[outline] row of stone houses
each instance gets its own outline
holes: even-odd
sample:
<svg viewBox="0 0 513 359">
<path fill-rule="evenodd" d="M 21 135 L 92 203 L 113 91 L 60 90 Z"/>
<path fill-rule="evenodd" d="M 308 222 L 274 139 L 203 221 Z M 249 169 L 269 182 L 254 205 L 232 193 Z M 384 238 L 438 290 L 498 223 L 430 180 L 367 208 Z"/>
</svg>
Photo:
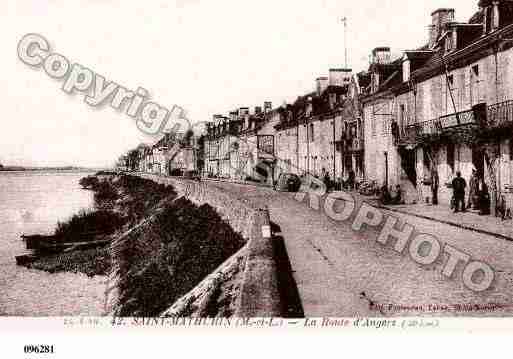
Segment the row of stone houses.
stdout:
<svg viewBox="0 0 513 359">
<path fill-rule="evenodd" d="M 300 175 L 309 174 L 319 177 L 329 176 L 331 180 L 340 180 L 345 177 L 352 171 L 363 180 L 364 176 L 363 157 L 363 124 L 358 99 L 358 86 L 350 69 L 329 69 L 329 76 L 316 78 L 314 91 L 299 97 L 295 102 L 273 109 L 268 101 L 264 106 L 264 110 L 257 106 L 252 113 L 246 106 L 230 112 L 230 116 L 214 115 L 213 120 L 207 127 L 205 142 L 206 171 L 208 175 L 236 179 L 265 179 L 270 183 L 278 178 L 281 173 L 286 172 Z"/>
<path fill-rule="evenodd" d="M 251 114 L 249 108 L 243 107 L 235 111 L 230 112 L 229 116 L 214 115 L 211 123 L 207 124 L 204 140 L 204 149 L 205 175 L 243 180 L 248 179 L 257 179 L 263 173 L 271 182 L 273 174 L 266 170 L 265 166 L 274 165 L 275 144 L 274 133 L 274 126 L 279 122 L 280 110 L 272 110 L 271 102 L 266 102 L 263 109 L 257 106 Z"/>
<path fill-rule="evenodd" d="M 178 174 L 193 170 L 197 170 L 198 150 L 198 137 L 191 132 L 187 133 L 170 133 L 163 134 L 165 135 L 153 145 L 143 144 L 130 151 L 123 157 L 125 161 L 124 168 L 129 170 L 166 175 Z"/>
<path fill-rule="evenodd" d="M 359 181 L 373 181 L 379 186 L 402 186 L 407 202 L 430 201 L 433 195 L 431 183 L 436 179 L 439 183 L 438 198 L 447 204 L 452 196 L 450 183 L 458 170 L 468 180 L 473 169 L 486 180 L 494 200 L 505 199 L 511 208 L 513 198 L 513 144 L 511 126 L 513 119 L 513 0 L 479 0 L 475 13 L 468 22 L 456 22 L 454 9 L 439 9 L 433 12 L 426 43 L 415 49 L 404 51 L 401 57 L 393 59 L 389 47 L 378 47 L 373 50 L 369 70 L 353 75 L 350 69 L 330 69 L 327 77 L 319 77 L 315 83 L 315 91 L 299 97 L 295 102 L 273 109 L 266 107 L 263 112 L 257 107 L 252 114 L 248 108 L 239 108 L 228 116 L 216 115 L 208 127 L 205 137 L 206 172 L 214 176 L 238 178 L 251 177 L 263 173 L 270 181 L 283 172 L 302 174 L 308 173 L 320 177 L 329 176 L 334 182 L 347 178 L 352 171 Z"/>
<path fill-rule="evenodd" d="M 256 108 L 241 107 L 225 115 L 215 114 L 201 137 L 184 142 L 179 138 L 180 134 L 167 134 L 153 146 L 142 145 L 127 155 L 127 167 L 147 172 L 170 174 L 175 170 L 199 169 L 205 176 L 239 179 L 264 179 L 271 184 L 282 173 L 308 174 L 339 183 L 354 175 L 357 182 L 373 182 L 378 186 L 401 186 L 408 202 L 432 201 L 434 186 L 440 202 L 448 204 L 452 196 L 451 181 L 459 170 L 468 182 L 473 169 L 486 180 L 494 203 L 504 200 L 510 208 L 513 204 L 513 142 L 511 130 L 513 121 L 513 71 L 511 71 L 513 52 L 513 0 L 494 1 L 480 0 L 474 15 L 465 23 L 455 21 L 455 9 L 438 9 L 432 13 L 426 43 L 415 49 L 404 51 L 400 57 L 393 58 L 388 46 L 373 49 L 369 68 L 355 75 L 351 69 L 334 68 L 314 82 L 313 91 L 300 96 L 292 103 L 273 108 L 270 102 Z"/>
<path fill-rule="evenodd" d="M 459 170 L 468 183 L 473 169 L 486 180 L 492 196 L 492 205 L 502 198 L 511 207 L 513 199 L 510 193 L 513 183 L 513 150 L 511 126 L 513 121 L 513 73 L 512 69 L 513 45 L 513 1 L 481 1 L 477 4 L 479 9 L 467 23 L 455 22 L 455 9 L 439 9 L 433 12 L 427 43 L 417 49 L 404 51 L 403 57 L 391 62 L 388 48 L 376 49 L 374 60 L 368 71 L 369 85 L 361 91 L 360 100 L 362 104 L 364 121 L 366 178 L 390 185 L 400 184 L 407 192 L 409 201 L 430 201 L 433 194 L 433 183 L 438 179 L 438 196 L 441 202 L 449 203 L 452 193 L 450 182 Z"/>
</svg>

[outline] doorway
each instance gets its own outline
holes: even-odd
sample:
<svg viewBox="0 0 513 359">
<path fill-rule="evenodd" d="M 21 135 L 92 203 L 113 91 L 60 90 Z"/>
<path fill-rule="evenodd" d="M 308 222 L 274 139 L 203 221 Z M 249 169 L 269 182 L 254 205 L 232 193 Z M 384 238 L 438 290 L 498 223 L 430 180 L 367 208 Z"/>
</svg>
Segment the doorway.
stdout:
<svg viewBox="0 0 513 359">
<path fill-rule="evenodd" d="M 472 163 L 476 170 L 479 178 L 484 178 L 484 170 L 485 166 L 484 161 L 484 155 L 482 150 L 481 149 L 473 148 L 472 151 Z"/>
<path fill-rule="evenodd" d="M 402 168 L 408 179 L 412 184 L 415 188 L 417 185 L 416 162 L 416 151 L 413 149 L 405 149 L 400 150 L 401 164 Z"/>
</svg>

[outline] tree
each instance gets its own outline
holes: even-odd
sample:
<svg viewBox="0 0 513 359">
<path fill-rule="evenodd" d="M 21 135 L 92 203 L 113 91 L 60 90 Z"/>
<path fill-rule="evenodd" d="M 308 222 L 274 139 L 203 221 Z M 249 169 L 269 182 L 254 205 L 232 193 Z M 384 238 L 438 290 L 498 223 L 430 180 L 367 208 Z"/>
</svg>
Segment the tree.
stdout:
<svg viewBox="0 0 513 359">
<path fill-rule="evenodd" d="M 128 156 L 128 163 L 129 161 L 128 167 L 133 171 L 135 171 L 139 169 L 139 160 L 140 160 L 138 148 L 133 150 L 129 151 Z"/>
</svg>

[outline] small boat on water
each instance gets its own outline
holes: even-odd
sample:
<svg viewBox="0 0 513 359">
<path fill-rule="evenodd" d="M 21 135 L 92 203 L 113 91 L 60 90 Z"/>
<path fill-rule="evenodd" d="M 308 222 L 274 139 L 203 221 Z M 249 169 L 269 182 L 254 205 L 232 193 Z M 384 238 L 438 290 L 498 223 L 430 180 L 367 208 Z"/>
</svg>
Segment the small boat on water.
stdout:
<svg viewBox="0 0 513 359">
<path fill-rule="evenodd" d="M 17 266 L 18 265 L 27 265 L 35 261 L 40 257 L 33 254 L 27 254 L 23 255 L 20 255 L 15 257 Z"/>
<path fill-rule="evenodd" d="M 22 235 L 23 240 L 25 240 L 27 249 L 33 250 L 31 254 L 27 254 L 15 256 L 16 262 L 17 265 L 26 266 L 32 263 L 42 257 L 48 255 L 60 253 L 77 250 L 82 250 L 106 246 L 112 241 L 107 235 L 98 236 L 96 240 L 91 240 L 96 237 L 87 236 L 80 237 L 83 239 L 88 238 L 90 240 L 74 241 L 70 242 L 70 241 L 65 242 L 63 237 L 58 236 L 26 235 Z"/>
<path fill-rule="evenodd" d="M 67 242 L 51 243 L 45 244 L 40 247 L 41 250 L 46 251 L 59 252 L 71 250 L 76 250 L 80 249 L 81 250 L 94 248 L 107 245 L 112 241 L 109 239 L 103 239 L 99 240 L 80 242 Z"/>
<path fill-rule="evenodd" d="M 28 249 L 40 249 L 40 248 L 51 244 L 55 244 L 59 242 L 61 238 L 60 236 L 52 235 L 21 235 L 21 237 L 25 242 L 27 250 Z"/>
<path fill-rule="evenodd" d="M 78 235 L 71 238 L 55 235 L 21 235 L 21 237 L 25 242 L 27 249 L 32 250 L 38 250 L 53 249 L 61 247 L 66 248 L 72 245 L 90 243 L 98 242 L 94 239 L 104 239 L 105 235 L 104 233 L 92 232 L 90 233 L 83 233 Z"/>
</svg>

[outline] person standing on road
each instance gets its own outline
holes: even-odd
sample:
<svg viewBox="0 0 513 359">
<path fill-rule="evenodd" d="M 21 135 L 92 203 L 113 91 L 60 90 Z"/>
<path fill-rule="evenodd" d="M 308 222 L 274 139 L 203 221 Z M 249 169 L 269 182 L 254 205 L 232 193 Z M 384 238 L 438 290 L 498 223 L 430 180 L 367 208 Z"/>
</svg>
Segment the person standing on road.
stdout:
<svg viewBox="0 0 513 359">
<path fill-rule="evenodd" d="M 438 205 L 438 198 L 439 178 L 438 173 L 436 170 L 432 170 L 434 171 L 431 171 L 431 180 L 432 200 L 432 205 Z"/>
<path fill-rule="evenodd" d="M 356 176 L 354 171 L 352 169 L 349 171 L 348 178 L 348 182 L 349 188 L 350 190 L 354 190 L 355 186 L 355 180 Z"/>
<path fill-rule="evenodd" d="M 477 171 L 473 168 L 471 177 L 469 181 L 469 199 L 467 208 L 478 209 L 479 202 L 478 189 L 479 183 L 479 179 L 477 175 Z"/>
<path fill-rule="evenodd" d="M 329 191 L 331 188 L 331 180 L 329 175 L 328 172 L 323 169 L 324 173 L 323 180 L 324 185 L 326 186 L 326 190 Z"/>
<path fill-rule="evenodd" d="M 454 200 L 455 202 L 455 207 L 454 211 L 455 213 L 459 212 L 460 207 L 463 213 L 464 212 L 466 211 L 465 206 L 465 195 L 466 183 L 465 179 L 461 177 L 461 173 L 459 170 L 456 174 L 456 178 L 453 179 L 452 183 Z"/>
<path fill-rule="evenodd" d="M 487 184 L 484 180 L 485 179 L 480 179 L 479 182 L 477 190 L 478 194 L 479 202 L 479 214 L 482 215 L 489 215 L 490 213 L 490 203 L 491 205 L 490 197 Z"/>
</svg>

